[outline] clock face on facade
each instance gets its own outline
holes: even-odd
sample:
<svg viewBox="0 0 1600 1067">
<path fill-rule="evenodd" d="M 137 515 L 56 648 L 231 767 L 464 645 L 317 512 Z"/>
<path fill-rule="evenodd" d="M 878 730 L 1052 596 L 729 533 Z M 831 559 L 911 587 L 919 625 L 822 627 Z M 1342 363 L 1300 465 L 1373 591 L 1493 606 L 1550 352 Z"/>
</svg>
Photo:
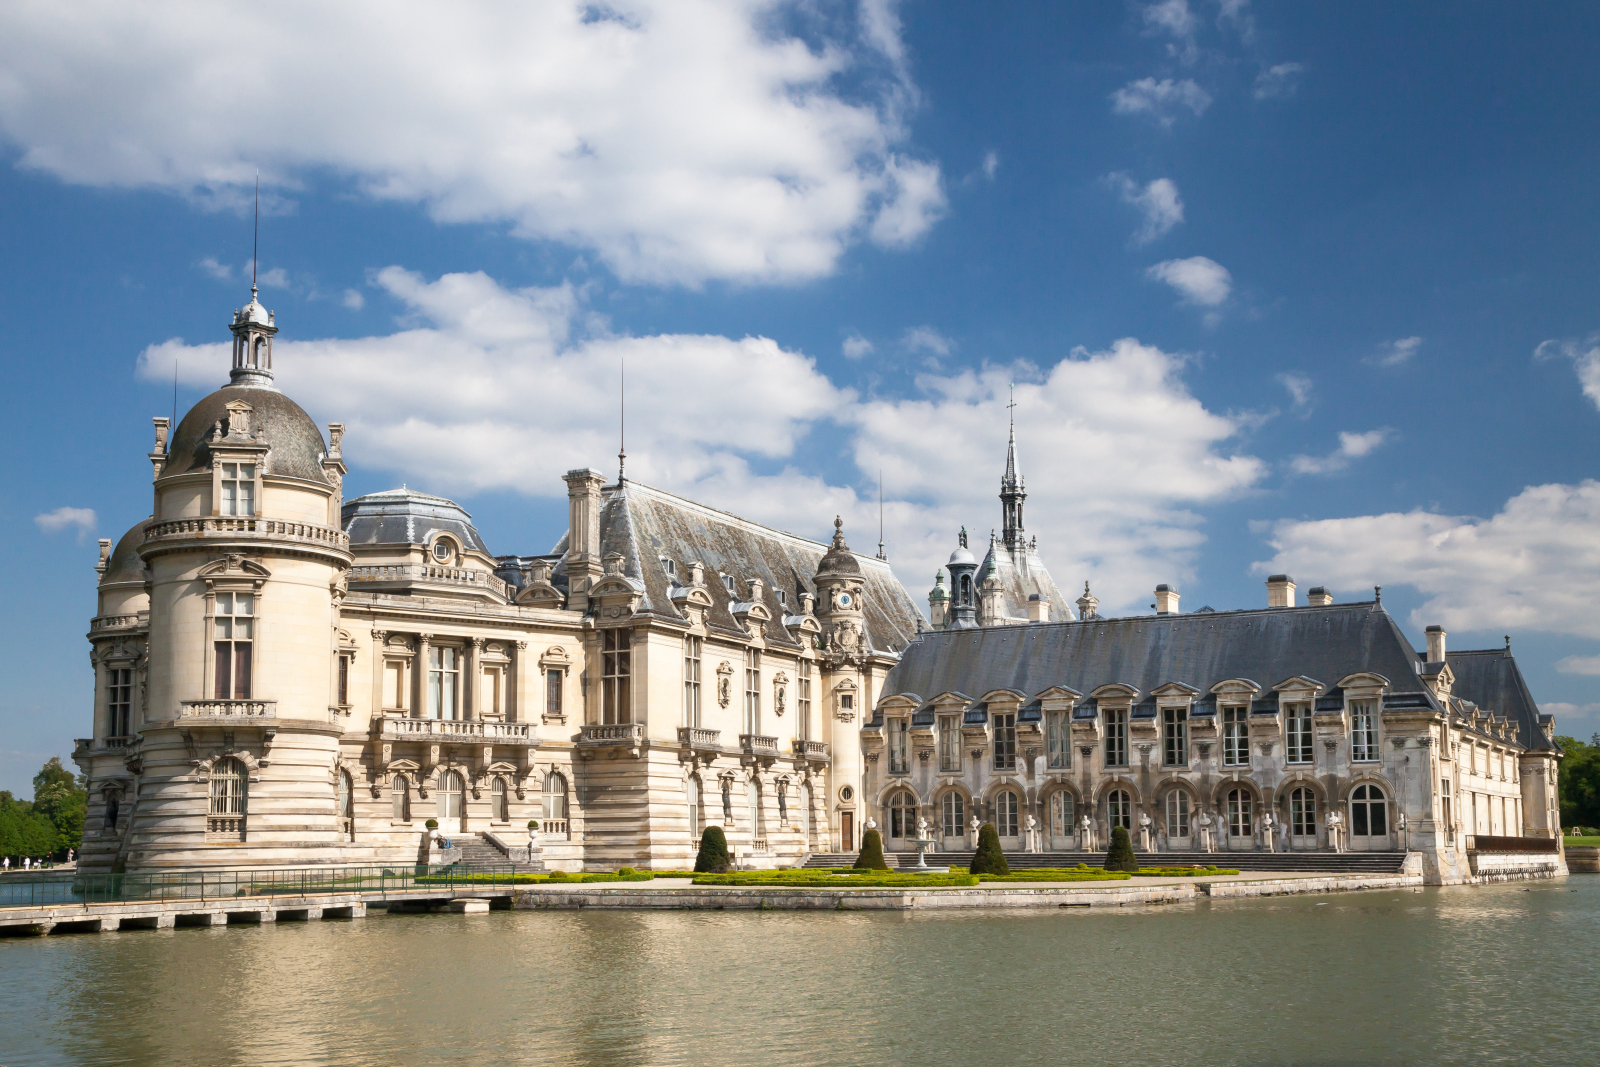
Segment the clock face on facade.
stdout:
<svg viewBox="0 0 1600 1067">
<path fill-rule="evenodd" d="M 838 597 L 837 602 L 840 607 L 848 607 L 852 605 L 853 601 L 853 597 L 848 593 L 841 593 Z"/>
</svg>

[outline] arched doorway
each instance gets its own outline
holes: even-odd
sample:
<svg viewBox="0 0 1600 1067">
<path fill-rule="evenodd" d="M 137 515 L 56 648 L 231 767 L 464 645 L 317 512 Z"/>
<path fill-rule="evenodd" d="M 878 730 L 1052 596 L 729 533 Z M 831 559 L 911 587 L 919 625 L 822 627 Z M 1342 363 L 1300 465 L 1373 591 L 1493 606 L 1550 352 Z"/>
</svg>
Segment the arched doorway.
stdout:
<svg viewBox="0 0 1600 1067">
<path fill-rule="evenodd" d="M 1387 800 L 1383 791 L 1376 785 L 1365 784 L 1356 786 L 1351 795 L 1350 804 L 1350 849 L 1355 850 L 1387 850 L 1391 848 L 1388 826 Z"/>
<path fill-rule="evenodd" d="M 569 828 L 566 781 L 560 773 L 552 772 L 545 776 L 542 788 L 542 809 L 541 830 L 546 836 L 566 840 L 569 836 Z"/>
<path fill-rule="evenodd" d="M 1181 788 L 1176 788 L 1167 794 L 1163 804 L 1164 828 L 1167 848 L 1174 850 L 1185 850 L 1191 847 L 1192 819 L 1192 802 L 1189 793 Z"/>
<path fill-rule="evenodd" d="M 1131 795 L 1128 791 L 1121 789 L 1114 789 L 1107 794 L 1107 842 L 1116 827 L 1120 826 L 1131 833 L 1133 828 Z"/>
<path fill-rule="evenodd" d="M 1248 850 L 1254 847 L 1253 835 L 1255 826 L 1254 809 L 1254 798 L 1250 792 L 1240 787 L 1229 791 L 1225 799 L 1224 810 L 1224 825 L 1227 838 L 1227 847 L 1234 850 Z"/>
<path fill-rule="evenodd" d="M 899 790 L 890 797 L 888 808 L 888 835 L 890 847 L 900 849 L 915 849 L 916 821 L 918 817 L 918 807 L 914 796 L 909 790 Z"/>
<path fill-rule="evenodd" d="M 1290 845 L 1291 849 L 1314 849 L 1317 845 L 1317 830 L 1316 826 L 1317 806 L 1314 791 L 1305 787 L 1297 787 L 1291 791 L 1289 801 L 1289 817 Z"/>
<path fill-rule="evenodd" d="M 1018 795 L 1014 790 L 1006 789 L 997 794 L 995 800 L 995 824 L 1002 848 L 1006 851 L 1020 851 L 1022 847 L 1019 822 L 1020 803 Z"/>
<path fill-rule="evenodd" d="M 447 770 L 441 774 L 436 792 L 436 818 L 439 823 L 439 831 L 441 835 L 448 836 L 462 832 L 462 818 L 463 782 L 460 774 L 452 770 Z"/>
<path fill-rule="evenodd" d="M 1077 817 L 1076 805 L 1073 795 L 1064 788 L 1050 795 L 1049 804 L 1049 818 L 1050 848 L 1063 850 L 1076 848 L 1078 831 L 1076 823 Z"/>
<path fill-rule="evenodd" d="M 940 824 L 943 850 L 965 850 L 968 846 L 967 836 L 968 832 L 965 797 L 953 788 L 940 799 Z"/>
</svg>

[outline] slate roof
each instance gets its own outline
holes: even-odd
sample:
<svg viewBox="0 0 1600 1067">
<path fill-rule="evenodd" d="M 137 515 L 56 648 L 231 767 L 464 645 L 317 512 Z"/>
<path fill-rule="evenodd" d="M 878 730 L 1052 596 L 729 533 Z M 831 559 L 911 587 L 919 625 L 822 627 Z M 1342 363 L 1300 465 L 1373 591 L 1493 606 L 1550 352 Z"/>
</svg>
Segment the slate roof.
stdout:
<svg viewBox="0 0 1600 1067">
<path fill-rule="evenodd" d="M 98 583 L 103 586 L 124 582 L 144 583 L 146 576 L 144 564 L 137 550 L 144 540 L 144 529 L 151 519 L 141 520 L 128 530 L 117 542 Z"/>
<path fill-rule="evenodd" d="M 488 550 L 467 512 L 452 500 L 403 488 L 364 495 L 344 503 L 341 509 L 341 523 L 353 546 L 380 544 L 408 545 L 425 544 L 435 532 L 446 532 L 456 537 L 466 549 L 488 554 Z"/>
<path fill-rule="evenodd" d="M 638 612 L 676 621 L 687 621 L 670 598 L 674 588 L 688 585 L 690 564 L 698 559 L 705 567 L 705 588 L 714 603 L 707 620 L 709 628 L 737 636 L 745 634 L 732 612 L 747 601 L 750 578 L 763 581 L 762 602 L 772 619 L 765 625 L 765 641 L 776 646 L 797 646 L 784 624 L 784 617 L 801 614 L 800 593 L 816 594 L 814 579 L 828 545 L 760 525 L 629 479 L 621 486 L 606 486 L 601 516 L 601 555 L 622 554 L 622 574 L 644 585 Z M 906 647 L 916 634 L 919 615 L 915 605 L 886 562 L 852 552 L 863 576 L 866 635 L 872 650 L 894 653 Z M 563 555 L 552 577 L 553 585 L 567 586 L 565 536 L 553 551 Z M 722 575 L 734 577 L 733 590 L 727 588 Z M 661 560 L 671 560 L 671 572 Z"/>
<path fill-rule="evenodd" d="M 326 451 L 322 433 L 310 416 L 285 394 L 269 386 L 229 384 L 200 400 L 187 412 L 172 435 L 168 457 L 161 479 L 211 468 L 209 441 L 215 422 L 228 420 L 227 404 L 238 399 L 250 405 L 252 437 L 271 445 L 266 465 L 269 473 L 328 485 L 321 463 Z"/>
<path fill-rule="evenodd" d="M 1045 596 L 1050 604 L 1049 622 L 1071 621 L 1077 617 L 1068 599 L 1057 587 L 1033 545 L 1023 543 L 1010 550 L 1003 542 L 992 540 L 989 551 L 978 570 L 976 579 L 980 587 L 991 569 L 1000 583 L 1004 613 L 1010 618 L 1027 620 L 1027 603 L 1031 595 L 1038 594 Z"/>
<path fill-rule="evenodd" d="M 1470 701 L 1486 711 L 1507 716 L 1516 729 L 1519 743 L 1531 750 L 1554 750 L 1557 746 L 1545 736 L 1539 724 L 1540 713 L 1514 658 L 1506 648 L 1476 651 L 1446 652 L 1446 658 L 1456 679 L 1451 690 L 1452 696 Z"/>
<path fill-rule="evenodd" d="M 978 694 L 1005 687 L 1033 694 L 1057 684 L 1086 694 L 1115 681 L 1136 687 L 1143 695 L 1168 682 L 1184 683 L 1205 692 L 1218 683 L 1233 678 L 1253 679 L 1266 689 L 1298 674 L 1333 682 L 1362 670 L 1389 678 L 1392 694 L 1420 693 L 1429 706 L 1436 706 L 1417 673 L 1418 657 L 1406 637 L 1386 612 L 1371 603 L 1120 618 L 924 632 L 886 677 L 882 695 L 912 692 L 933 696 L 953 689 Z"/>
</svg>

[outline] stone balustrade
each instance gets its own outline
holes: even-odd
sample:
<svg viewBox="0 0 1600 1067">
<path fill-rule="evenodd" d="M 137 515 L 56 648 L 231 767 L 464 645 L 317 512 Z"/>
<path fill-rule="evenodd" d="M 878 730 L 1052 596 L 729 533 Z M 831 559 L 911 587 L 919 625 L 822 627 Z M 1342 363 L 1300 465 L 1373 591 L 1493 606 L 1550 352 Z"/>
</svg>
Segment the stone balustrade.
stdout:
<svg viewBox="0 0 1600 1067">
<path fill-rule="evenodd" d="M 148 610 L 132 614 L 99 616 L 91 620 L 91 632 L 118 629 L 140 628 L 148 626 Z"/>
<path fill-rule="evenodd" d="M 644 738 L 644 725 L 639 723 L 627 724 L 585 724 L 582 728 L 582 743 L 600 744 L 636 745 Z"/>
<path fill-rule="evenodd" d="M 204 700 L 200 701 L 180 701 L 177 720 L 224 720 L 232 722 L 265 722 L 277 719 L 277 701 L 259 700 Z"/>
<path fill-rule="evenodd" d="M 349 552 L 349 536 L 338 528 L 258 517 L 213 517 L 181 519 L 150 523 L 145 529 L 145 543 L 182 540 L 236 539 L 241 538 L 290 541 L 296 543 L 321 545 L 342 552 Z"/>
<path fill-rule="evenodd" d="M 795 739 L 793 743 L 793 751 L 796 756 L 814 760 L 827 760 L 831 758 L 830 747 L 828 743 L 808 740 Z"/>
<path fill-rule="evenodd" d="M 747 754 L 769 756 L 776 756 L 778 752 L 778 742 L 776 737 L 770 736 L 746 734 L 741 734 L 739 738 L 741 751 Z"/>
<path fill-rule="evenodd" d="M 720 750 L 720 731 L 693 727 L 679 727 L 678 732 L 679 747 L 692 750 L 708 750 L 713 751 Z"/>
<path fill-rule="evenodd" d="M 506 599 L 510 599 L 510 589 L 506 583 L 488 571 L 430 564 L 394 564 L 390 565 L 364 565 L 352 567 L 348 574 L 349 584 L 378 584 L 382 583 L 439 585 L 480 589 Z"/>
<path fill-rule="evenodd" d="M 431 743 L 466 743 L 504 745 L 539 745 L 539 740 L 533 733 L 531 724 L 482 720 L 441 720 L 391 716 L 383 716 L 377 720 L 380 740 Z"/>
</svg>

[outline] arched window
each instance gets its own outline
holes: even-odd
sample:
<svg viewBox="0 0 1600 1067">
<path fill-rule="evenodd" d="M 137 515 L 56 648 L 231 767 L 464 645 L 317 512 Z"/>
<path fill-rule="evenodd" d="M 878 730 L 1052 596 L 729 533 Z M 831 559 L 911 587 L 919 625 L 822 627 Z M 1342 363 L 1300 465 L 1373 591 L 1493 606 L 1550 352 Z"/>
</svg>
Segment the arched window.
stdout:
<svg viewBox="0 0 1600 1067">
<path fill-rule="evenodd" d="M 1181 789 L 1175 789 L 1167 795 L 1165 803 L 1165 813 L 1166 831 L 1168 838 L 1185 837 L 1190 836 L 1190 815 L 1191 807 L 1189 794 Z"/>
<path fill-rule="evenodd" d="M 349 773 L 342 770 L 338 772 L 336 805 L 341 833 L 348 839 L 353 839 L 353 797 L 352 782 Z"/>
<path fill-rule="evenodd" d="M 495 822 L 508 822 L 509 818 L 507 786 L 504 779 L 498 777 L 494 779 L 492 790 L 492 817 Z"/>
<path fill-rule="evenodd" d="M 917 806 L 914 796 L 908 791 L 903 790 L 896 792 L 889 800 L 889 836 L 893 839 L 914 839 L 916 835 Z"/>
<path fill-rule="evenodd" d="M 1234 789 L 1227 794 L 1226 803 L 1229 836 L 1248 838 L 1253 835 L 1253 799 L 1250 793 L 1242 789 Z"/>
<path fill-rule="evenodd" d="M 967 832 L 964 797 L 959 793 L 953 790 L 944 795 L 941 802 L 941 812 L 942 832 L 945 837 L 964 837 Z"/>
<path fill-rule="evenodd" d="M 701 786 L 698 778 L 691 777 L 686 780 L 686 800 L 688 811 L 688 822 L 691 841 L 698 843 L 702 831 L 701 796 Z"/>
<path fill-rule="evenodd" d="M 248 800 L 248 776 L 245 764 L 233 757 L 224 757 L 215 764 L 210 772 L 208 834 L 229 839 L 245 840 Z"/>
<path fill-rule="evenodd" d="M 1132 808 L 1130 795 L 1126 790 L 1117 789 L 1111 791 L 1107 796 L 1107 806 L 1108 828 L 1114 828 L 1120 826 L 1130 831 L 1132 827 Z"/>
<path fill-rule="evenodd" d="M 972 599 L 972 581 L 970 575 L 963 574 L 961 580 L 961 601 L 964 605 L 970 603 Z"/>
<path fill-rule="evenodd" d="M 1313 837 L 1316 833 L 1316 804 L 1315 795 L 1310 789 L 1302 787 L 1292 790 L 1290 798 L 1290 811 L 1291 835 L 1298 837 Z"/>
<path fill-rule="evenodd" d="M 542 830 L 547 834 L 565 838 L 569 836 L 567 802 L 567 788 L 565 779 L 559 773 L 551 772 L 545 777 L 542 788 Z"/>
<path fill-rule="evenodd" d="M 409 822 L 411 817 L 409 803 L 409 785 L 406 779 L 400 775 L 395 775 L 391 781 L 392 820 L 396 822 Z"/>
<path fill-rule="evenodd" d="M 1004 838 L 1014 838 L 1019 836 L 1018 821 L 1019 802 L 1017 794 L 1009 789 L 998 794 L 996 798 L 996 828 L 999 835 Z"/>
<path fill-rule="evenodd" d="M 1050 802 L 1050 813 L 1051 833 L 1053 837 L 1064 837 L 1074 835 L 1077 831 L 1075 824 L 1075 806 L 1073 796 L 1063 789 L 1051 795 Z"/>
<path fill-rule="evenodd" d="M 1353 792 L 1351 798 L 1351 835 L 1356 836 L 1387 836 L 1387 800 L 1381 789 L 1374 785 L 1359 785 Z"/>
<path fill-rule="evenodd" d="M 448 819 L 459 820 L 461 816 L 463 785 L 460 774 L 452 770 L 447 770 L 440 777 L 438 788 L 436 792 L 437 807 L 437 818 L 442 821 Z"/>
</svg>

